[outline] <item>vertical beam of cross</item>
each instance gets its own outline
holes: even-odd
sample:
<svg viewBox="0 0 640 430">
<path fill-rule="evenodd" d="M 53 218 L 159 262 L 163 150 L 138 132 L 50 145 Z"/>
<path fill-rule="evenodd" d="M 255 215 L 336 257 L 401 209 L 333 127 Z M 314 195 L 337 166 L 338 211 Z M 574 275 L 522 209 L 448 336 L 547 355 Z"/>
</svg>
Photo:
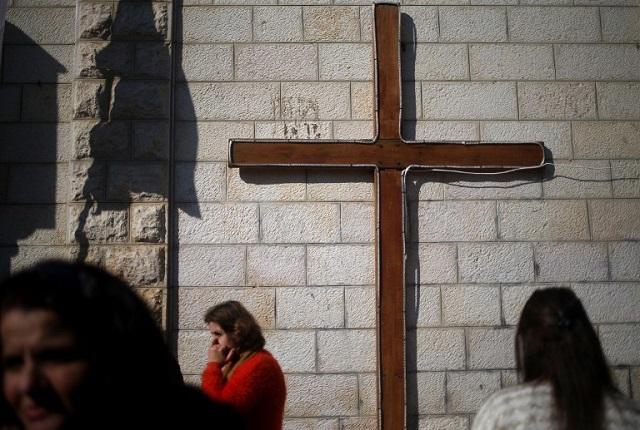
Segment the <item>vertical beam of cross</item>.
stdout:
<svg viewBox="0 0 640 430">
<path fill-rule="evenodd" d="M 311 167 L 370 168 L 374 174 L 376 193 L 376 238 L 378 334 L 377 338 L 379 421 L 379 427 L 384 430 L 403 430 L 406 424 L 405 387 L 405 328 L 404 307 L 405 303 L 404 246 L 403 226 L 404 220 L 404 203 L 402 189 L 403 170 L 415 165 L 427 168 L 453 168 L 480 171 L 491 170 L 532 169 L 544 166 L 544 148 L 541 142 L 532 143 L 405 142 L 400 135 L 401 117 L 399 38 L 400 17 L 398 4 L 374 4 L 375 34 L 376 136 L 372 141 L 298 140 L 276 140 L 232 139 L 230 144 L 229 167 Z"/>
</svg>

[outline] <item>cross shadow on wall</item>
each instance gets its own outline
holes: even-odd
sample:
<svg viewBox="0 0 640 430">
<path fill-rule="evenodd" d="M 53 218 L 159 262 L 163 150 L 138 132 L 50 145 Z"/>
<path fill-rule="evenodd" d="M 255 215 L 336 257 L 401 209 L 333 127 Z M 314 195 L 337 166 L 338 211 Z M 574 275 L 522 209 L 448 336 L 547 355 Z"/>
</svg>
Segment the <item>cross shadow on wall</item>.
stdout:
<svg viewBox="0 0 640 430">
<path fill-rule="evenodd" d="M 55 222 L 64 219 L 62 208 L 54 203 L 65 201 L 62 189 L 58 187 L 58 161 L 64 161 L 65 155 L 57 151 L 68 137 L 65 125 L 65 112 L 59 112 L 58 87 L 60 76 L 68 71 L 48 50 L 56 50 L 61 46 L 42 47 L 19 28 L 7 21 L 5 29 L 2 70 L 0 88 L 0 276 L 4 276 L 40 258 L 49 257 L 64 257 L 64 247 L 55 245 L 65 245 L 64 224 Z"/>
</svg>

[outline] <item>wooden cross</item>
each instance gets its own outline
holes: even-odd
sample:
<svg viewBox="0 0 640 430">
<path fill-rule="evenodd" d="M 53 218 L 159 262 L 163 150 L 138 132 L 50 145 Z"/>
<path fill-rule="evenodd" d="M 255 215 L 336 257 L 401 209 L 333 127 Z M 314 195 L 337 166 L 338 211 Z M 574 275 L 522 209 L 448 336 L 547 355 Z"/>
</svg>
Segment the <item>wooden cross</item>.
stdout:
<svg viewBox="0 0 640 430">
<path fill-rule="evenodd" d="M 401 116 L 399 40 L 400 17 L 398 4 L 374 4 L 375 34 L 375 78 L 377 99 L 376 108 L 376 137 L 371 141 L 290 140 L 282 141 L 274 140 L 232 139 L 230 144 L 229 167 L 367 167 L 373 170 L 376 190 L 376 236 L 378 337 L 377 346 L 378 373 L 379 427 L 385 430 L 401 430 L 405 428 L 406 415 L 405 398 L 405 327 L 404 314 L 405 296 L 403 212 L 402 172 L 409 166 L 419 166 L 427 168 L 451 168 L 484 171 L 540 168 L 544 163 L 544 148 L 542 143 L 412 142 L 404 141 L 401 136 Z"/>
</svg>

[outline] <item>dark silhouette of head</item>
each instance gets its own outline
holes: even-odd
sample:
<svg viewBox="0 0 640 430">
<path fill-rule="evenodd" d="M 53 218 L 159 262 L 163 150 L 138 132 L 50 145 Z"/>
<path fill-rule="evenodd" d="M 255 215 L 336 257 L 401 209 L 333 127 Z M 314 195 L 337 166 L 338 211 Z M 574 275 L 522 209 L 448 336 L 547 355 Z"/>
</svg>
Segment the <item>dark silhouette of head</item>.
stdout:
<svg viewBox="0 0 640 430">
<path fill-rule="evenodd" d="M 265 340 L 262 334 L 261 328 L 249 311 L 240 303 L 236 301 L 226 301 L 214 306 L 207 310 L 204 319 L 206 323 L 213 322 L 218 323 L 229 336 L 240 353 L 247 351 L 257 351 L 263 348 L 265 344 Z"/>
<path fill-rule="evenodd" d="M 0 284 L 0 325 L 5 328 L 6 319 L 41 311 L 53 316 L 56 328 L 45 333 L 65 331 L 71 334 L 72 348 L 53 352 L 66 360 L 71 350 L 73 359 L 80 358 L 88 370 L 84 376 L 82 396 L 73 406 L 73 413 L 69 421 L 79 428 L 105 428 L 137 409 L 143 410 L 166 397 L 175 388 L 183 385 L 182 377 L 176 361 L 165 344 L 162 332 L 155 322 L 147 306 L 127 284 L 99 268 L 83 264 L 49 261 L 14 275 Z M 0 375 L 3 379 L 11 364 L 2 350 L 6 342 L 0 335 L 0 352 L 3 358 Z"/>
<path fill-rule="evenodd" d="M 567 288 L 549 288 L 535 291 L 526 303 L 522 311 L 516 334 L 515 351 L 518 370 L 523 382 L 548 382 L 552 386 L 558 420 L 561 430 L 594 430 L 603 428 L 604 410 L 604 395 L 617 392 L 612 380 L 599 340 L 582 304 L 573 291 Z"/>
</svg>

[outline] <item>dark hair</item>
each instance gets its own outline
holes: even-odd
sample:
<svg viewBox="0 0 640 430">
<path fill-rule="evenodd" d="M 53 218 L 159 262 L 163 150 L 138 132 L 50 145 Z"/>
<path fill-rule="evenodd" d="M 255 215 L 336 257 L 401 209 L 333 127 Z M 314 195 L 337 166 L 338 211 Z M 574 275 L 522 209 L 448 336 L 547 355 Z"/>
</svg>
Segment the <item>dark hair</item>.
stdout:
<svg viewBox="0 0 640 430">
<path fill-rule="evenodd" d="M 252 351 L 258 351 L 264 347 L 265 341 L 260 327 L 249 311 L 240 303 L 236 301 L 225 301 L 208 309 L 204 318 L 205 322 L 215 322 L 221 326 L 236 346 L 239 352 Z"/>
<path fill-rule="evenodd" d="M 554 402 L 560 430 L 599 430 L 604 428 L 604 394 L 617 393 L 597 336 L 580 301 L 572 290 L 565 288 L 548 288 L 535 291 L 526 303 L 522 311 L 516 334 L 515 351 L 518 370 L 524 382 L 549 382 L 552 386 Z"/>
<path fill-rule="evenodd" d="M 93 414 L 93 426 L 101 424 L 100 419 L 109 418 L 114 412 L 119 417 L 146 402 L 150 405 L 174 387 L 183 385 L 182 377 L 177 362 L 166 345 L 161 331 L 144 301 L 124 282 L 100 268 L 78 263 L 74 264 L 60 261 L 48 261 L 10 277 L 0 284 L 0 317 L 8 311 L 14 309 L 32 310 L 43 309 L 55 312 L 62 324 L 73 332 L 80 350 L 85 356 L 89 364 L 91 383 L 90 399 L 84 399 L 86 406 L 85 414 Z"/>
</svg>

